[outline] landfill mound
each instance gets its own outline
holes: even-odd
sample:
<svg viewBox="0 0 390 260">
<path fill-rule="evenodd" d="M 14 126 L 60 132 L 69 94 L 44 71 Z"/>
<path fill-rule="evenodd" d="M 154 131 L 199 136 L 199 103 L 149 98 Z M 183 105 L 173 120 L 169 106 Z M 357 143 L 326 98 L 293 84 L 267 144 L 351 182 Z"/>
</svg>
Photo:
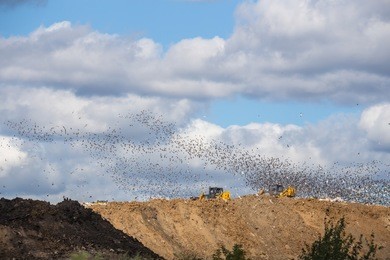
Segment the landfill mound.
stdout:
<svg viewBox="0 0 390 260">
<path fill-rule="evenodd" d="M 324 230 L 325 219 L 337 221 L 344 216 L 347 225 L 346 232 L 352 234 L 357 240 L 362 233 L 369 240 L 371 234 L 375 233 L 375 242 L 384 248 L 377 253 L 378 259 L 390 259 L 390 207 L 340 202 L 322 201 L 315 199 L 287 198 L 276 198 L 266 195 L 249 195 L 226 202 L 219 200 L 189 200 L 181 199 L 167 200 L 157 199 L 146 202 L 113 202 L 88 205 L 95 211 L 111 222 L 114 226 L 140 241 L 146 246 L 166 259 L 173 259 L 179 256 L 192 254 L 203 258 L 211 256 L 222 245 L 229 249 L 235 244 L 241 244 L 251 259 L 296 259 L 306 243 L 310 244 L 317 239 Z"/>
<path fill-rule="evenodd" d="M 76 201 L 66 200 L 56 205 L 41 201 L 17 198 L 12 200 L 2 198 L 0 201 L 0 259 L 64 259 L 69 257 L 73 253 L 83 251 L 113 259 L 123 256 L 127 253 L 130 256 L 139 255 L 156 259 L 161 258 L 144 246 L 137 240 L 116 229 L 107 221 L 90 209 L 85 208 Z"/>
</svg>

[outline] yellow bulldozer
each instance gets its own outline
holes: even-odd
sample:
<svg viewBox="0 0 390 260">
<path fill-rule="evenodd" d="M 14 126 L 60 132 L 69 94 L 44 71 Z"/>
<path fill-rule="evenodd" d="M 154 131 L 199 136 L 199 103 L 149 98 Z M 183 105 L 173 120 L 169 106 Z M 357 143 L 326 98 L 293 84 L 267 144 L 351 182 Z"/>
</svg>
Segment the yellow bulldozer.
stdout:
<svg viewBox="0 0 390 260">
<path fill-rule="evenodd" d="M 280 184 L 276 184 L 269 187 L 269 193 L 271 196 L 280 197 L 295 197 L 296 195 L 296 191 L 294 187 L 290 186 L 289 186 L 286 188 L 285 188 Z"/>
<path fill-rule="evenodd" d="M 200 200 L 211 199 L 222 199 L 225 201 L 227 201 L 231 199 L 230 196 L 230 192 L 228 191 L 224 191 L 223 188 L 219 187 L 209 187 L 209 193 L 207 194 L 202 193 L 199 197 L 198 199 Z"/>
</svg>

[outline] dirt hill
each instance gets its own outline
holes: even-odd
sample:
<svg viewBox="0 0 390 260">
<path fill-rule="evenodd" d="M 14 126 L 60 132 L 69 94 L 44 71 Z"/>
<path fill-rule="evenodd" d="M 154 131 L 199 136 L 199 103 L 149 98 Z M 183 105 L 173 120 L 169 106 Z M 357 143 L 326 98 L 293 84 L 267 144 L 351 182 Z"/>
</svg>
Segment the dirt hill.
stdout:
<svg viewBox="0 0 390 260">
<path fill-rule="evenodd" d="M 295 259 L 300 253 L 305 244 L 313 242 L 324 229 L 324 218 L 339 220 L 344 215 L 347 223 L 347 232 L 353 234 L 357 239 L 361 233 L 368 238 L 374 231 L 376 243 L 385 247 L 376 255 L 381 259 L 390 259 L 390 208 L 388 207 L 337 202 L 321 201 L 313 199 L 274 198 L 266 195 L 257 196 L 251 195 L 225 202 L 220 200 L 197 201 L 177 199 L 173 200 L 154 200 L 147 202 L 113 202 L 103 205 L 95 204 L 88 206 L 111 222 L 115 227 L 136 238 L 153 251 L 167 259 L 172 259 L 179 254 L 192 252 L 201 257 L 210 257 L 219 246 L 223 245 L 230 249 L 235 244 L 242 244 L 244 249 L 252 259 Z"/>
<path fill-rule="evenodd" d="M 75 201 L 66 200 L 56 205 L 52 205 L 47 202 L 32 200 L 27 200 L 18 198 L 11 200 L 1 198 L 0 201 L 0 259 L 63 259 L 68 257 L 72 253 L 82 250 L 89 252 L 93 254 L 97 252 L 109 259 L 114 259 L 127 253 L 132 257 L 138 253 L 142 256 L 149 256 L 155 259 L 161 258 L 145 247 L 137 240 L 116 229 L 107 221 L 91 210 L 84 207 Z M 129 225 L 132 220 L 128 220 Z"/>
</svg>

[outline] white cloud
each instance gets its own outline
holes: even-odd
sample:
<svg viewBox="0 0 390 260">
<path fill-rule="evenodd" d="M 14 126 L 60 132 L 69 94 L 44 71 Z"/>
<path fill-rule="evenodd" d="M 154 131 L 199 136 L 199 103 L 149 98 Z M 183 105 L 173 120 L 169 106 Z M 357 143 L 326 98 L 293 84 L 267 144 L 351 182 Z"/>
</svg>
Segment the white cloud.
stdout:
<svg viewBox="0 0 390 260">
<path fill-rule="evenodd" d="M 181 99 L 170 105 L 166 99 L 141 98 L 135 96 L 121 97 L 104 97 L 86 98 L 78 97 L 69 91 L 44 89 L 33 89 L 24 92 L 15 88 L 13 94 L 2 95 L 0 111 L 5 116 L 4 120 L 11 120 L 15 125 L 4 124 L 1 129 L 0 150 L 1 183 L 7 188 L 0 188 L 1 193 L 10 196 L 24 196 L 59 201 L 64 196 L 82 200 L 94 200 L 102 198 L 131 199 L 137 196 L 163 195 L 180 196 L 195 195 L 196 191 L 213 184 L 225 186 L 238 194 L 245 185 L 245 168 L 242 163 L 251 162 L 256 169 L 261 170 L 262 165 L 255 165 L 260 155 L 262 163 L 270 163 L 267 158 L 273 158 L 291 163 L 290 170 L 295 171 L 297 167 L 316 167 L 320 164 L 324 167 L 330 167 L 335 162 L 344 167 L 350 167 L 357 162 L 364 164 L 374 160 L 385 162 L 390 160 L 389 153 L 372 146 L 369 140 L 373 140 L 384 133 L 373 131 L 382 118 L 387 119 L 387 105 L 373 106 L 362 113 L 360 120 L 358 116 L 340 115 L 329 118 L 318 124 L 300 126 L 269 123 L 254 123 L 243 126 L 232 126 L 225 128 L 200 119 L 188 120 L 195 104 Z M 172 122 L 178 122 L 180 127 L 175 138 L 159 139 L 155 133 L 163 125 Z M 138 119 L 131 116 L 143 109 L 152 110 L 153 114 L 146 113 Z M 154 131 L 137 123 L 142 121 L 153 122 Z M 143 186 L 153 190 L 153 194 L 138 190 Z M 155 119 L 149 117 L 155 113 L 164 115 Z M 360 128 L 368 129 L 367 133 Z"/>
<path fill-rule="evenodd" d="M 190 138 L 193 138 L 197 136 L 201 136 L 204 137 L 209 140 L 212 140 L 219 137 L 223 132 L 223 128 L 219 126 L 206 121 L 204 121 L 200 119 L 195 119 L 188 125 L 185 131 L 186 132 L 188 133 Z"/>
<path fill-rule="evenodd" d="M 134 39 L 97 32 L 85 26 L 75 26 L 66 21 L 40 28 L 25 37 L 13 37 L 0 39 L 0 51 L 3 58 L 0 62 L 0 81 L 6 84 L 32 86 L 50 86 L 55 88 L 74 89 L 78 94 L 91 95 L 120 95 L 133 94 L 162 95 L 184 98 L 211 98 L 231 96 L 239 93 L 259 98 L 276 99 L 329 99 L 335 102 L 371 104 L 388 100 L 389 68 L 390 55 L 386 43 L 390 41 L 389 3 L 385 1 L 310 1 L 302 0 L 296 1 L 266 0 L 265 1 L 245 2 L 238 7 L 236 14 L 236 26 L 231 37 L 227 39 L 216 37 L 209 39 L 200 38 L 184 39 L 172 45 L 164 52 L 161 46 L 152 39 Z"/>
<path fill-rule="evenodd" d="M 361 128 L 367 132 L 367 136 L 374 146 L 378 149 L 382 149 L 390 151 L 390 104 L 386 103 L 387 104 L 381 104 L 373 106 L 367 109 L 362 113 L 359 124 Z"/>
<path fill-rule="evenodd" d="M 284 158 L 299 163 L 309 161 L 324 164 L 329 160 L 321 155 L 321 149 L 312 144 L 311 140 L 303 140 L 302 136 L 307 135 L 307 130 L 301 127 L 294 125 L 283 125 L 272 123 L 265 123 L 261 124 L 254 123 L 244 126 L 229 126 L 221 136 L 226 142 L 230 143 L 239 144 L 246 149 L 257 151 L 258 153 L 267 157 Z"/>
<path fill-rule="evenodd" d="M 139 123 L 133 116 L 142 111 L 147 111 L 144 117 L 148 119 L 150 113 L 157 116 L 164 115 L 162 119 L 156 117 L 157 122 L 164 120 L 165 124 L 173 123 L 179 126 L 184 125 L 193 112 L 201 107 L 198 103 L 183 99 L 142 97 L 133 95 L 118 97 L 80 97 L 67 90 L 55 90 L 47 88 L 32 88 L 26 89 L 16 86 L 10 86 L 0 90 L 0 112 L 3 116 L 0 128 L 0 183 L 5 187 L 0 187 L 0 194 L 11 196 L 24 196 L 44 199 L 57 200 L 62 199 L 62 195 L 83 200 L 100 197 L 95 191 L 110 189 L 110 194 L 117 199 L 130 195 L 122 190 L 116 191 L 121 180 L 121 172 L 112 172 L 121 168 L 117 163 L 134 158 L 129 157 L 129 147 L 122 147 L 114 152 L 109 150 L 115 131 L 122 138 L 128 138 L 136 143 L 142 140 L 155 141 L 150 135 L 150 128 Z M 133 169 L 127 166 L 123 169 L 130 173 L 149 165 L 142 160 L 153 160 L 133 147 L 140 156 Z M 104 139 L 93 140 L 94 136 L 107 138 L 108 145 L 104 145 Z M 135 184 L 127 179 L 125 188 Z M 100 150 L 95 147 L 102 144 L 104 149 Z M 107 191 L 103 196 L 109 196 Z"/>
<path fill-rule="evenodd" d="M 317 165 L 330 166 L 336 162 L 343 165 L 347 165 L 357 163 L 367 163 L 375 160 L 386 162 L 390 160 L 389 153 L 385 150 L 379 150 L 372 146 L 370 141 L 380 141 L 382 145 L 388 147 L 388 132 L 389 124 L 388 105 L 374 106 L 369 108 L 363 112 L 360 119 L 354 115 L 346 115 L 342 114 L 332 116 L 316 124 L 310 124 L 302 126 L 292 125 L 283 125 L 272 123 L 253 123 L 243 126 L 230 126 L 225 129 L 213 124 L 198 119 L 188 126 L 187 132 L 195 133 L 189 136 L 201 136 L 201 131 L 206 136 L 212 136 L 212 140 L 220 140 L 228 144 L 233 144 L 238 147 L 256 152 L 267 157 L 284 158 L 295 163 L 300 164 L 304 163 Z M 367 132 L 361 130 L 364 128 Z"/>
<path fill-rule="evenodd" d="M 27 158 L 27 154 L 19 149 L 20 141 L 19 143 L 17 139 L 11 138 L 7 136 L 0 136 L 0 163 L 0 177 L 3 177 L 9 174 L 9 170 L 13 167 L 25 163 L 25 162 Z"/>
<path fill-rule="evenodd" d="M 269 157 L 285 158 L 294 162 L 330 165 L 336 161 L 346 165 L 356 162 L 390 161 L 389 110 L 389 90 L 389 53 L 386 43 L 390 42 L 389 4 L 385 1 L 303 1 L 264 0 L 255 2 L 245 2 L 236 10 L 237 24 L 231 37 L 227 39 L 216 37 L 209 39 L 197 38 L 181 40 L 164 51 L 161 45 L 151 39 L 134 39 L 98 32 L 86 26 L 76 26 L 66 21 L 39 28 L 26 37 L 0 38 L 0 112 L 4 121 L 22 122 L 22 129 L 33 133 L 35 123 L 38 127 L 31 140 L 20 138 L 23 134 L 3 125 L 0 129 L 0 178 L 10 191 L 40 197 L 55 194 L 60 200 L 62 195 L 92 196 L 97 199 L 100 189 L 117 198 L 126 198 L 127 193 L 116 188 L 119 181 L 126 180 L 133 190 L 138 181 L 157 189 L 169 188 L 176 194 L 183 183 L 194 183 L 192 190 L 211 181 L 234 185 L 237 176 L 226 176 L 222 164 L 216 171 L 211 165 L 203 166 L 202 155 L 207 147 L 219 141 Z M 238 93 L 256 98 L 299 100 L 329 99 L 335 102 L 373 104 L 381 102 L 368 108 L 358 117 L 351 115 L 336 115 L 317 124 L 300 126 L 269 123 L 222 127 L 194 117 L 210 100 L 234 95 Z M 115 150 L 87 152 L 81 140 L 70 145 L 66 142 L 53 144 L 44 137 L 48 131 L 59 133 L 75 131 L 86 134 L 99 134 L 105 138 L 112 138 L 107 131 L 118 130 L 126 137 L 132 136 L 137 142 L 151 136 L 140 125 L 130 126 L 128 114 L 135 114 L 143 109 L 163 116 L 166 122 L 175 122 L 183 132 L 180 140 L 162 159 L 159 154 L 165 146 L 147 145 L 148 154 L 125 146 Z M 203 140 L 199 145 L 195 140 L 193 149 L 201 149 L 200 157 L 187 154 L 184 145 L 199 137 Z M 164 175 L 162 183 L 157 175 L 169 172 L 179 175 Z M 22 145 L 10 142 L 13 134 Z M 87 145 L 95 145 L 84 136 Z M 171 156 L 179 150 L 177 157 Z M 135 157 L 128 154 L 135 151 Z M 83 192 L 86 185 L 88 193 Z"/>
<path fill-rule="evenodd" d="M 197 75 L 197 73 L 205 71 L 205 67 L 208 67 L 210 62 L 213 62 L 213 58 L 223 55 L 224 51 L 224 47 L 225 41 L 219 37 L 215 37 L 215 38 L 208 40 L 200 38 L 188 39 L 183 40 L 177 43 L 170 48 L 167 53 L 165 57 L 167 64 L 173 66 L 172 68 L 173 72 L 177 73 L 180 75 L 188 73 Z"/>
<path fill-rule="evenodd" d="M 164 114 L 166 121 L 175 122 L 179 125 L 186 121 L 188 117 L 201 107 L 199 103 L 184 99 L 176 99 L 152 97 L 143 97 L 134 95 L 101 97 L 82 97 L 76 96 L 73 92 L 66 90 L 55 90 L 48 88 L 34 88 L 26 89 L 16 86 L 9 86 L 0 90 L 0 111 L 3 116 L 3 121 L 10 120 L 18 122 L 23 119 L 27 119 L 40 125 L 68 125 L 69 127 L 82 128 L 88 123 L 88 131 L 102 131 L 106 129 L 107 124 L 114 123 L 118 115 L 125 115 L 129 113 L 136 113 L 142 110 L 147 110 L 157 114 Z"/>
<path fill-rule="evenodd" d="M 348 1 L 267 1 L 247 2 L 241 5 L 237 12 L 238 23 L 232 38 L 227 40 L 226 49 L 233 53 L 240 51 L 247 55 L 247 64 L 238 69 L 238 74 L 246 76 L 248 93 L 259 96 L 267 95 L 277 98 L 312 98 L 325 97 L 340 102 L 373 102 L 390 98 L 385 89 L 389 82 L 388 62 L 389 58 L 387 48 L 384 43 L 390 39 L 389 19 L 380 8 L 389 10 L 389 4 L 384 2 Z M 384 99 L 378 98 L 379 92 L 383 95 Z"/>
</svg>

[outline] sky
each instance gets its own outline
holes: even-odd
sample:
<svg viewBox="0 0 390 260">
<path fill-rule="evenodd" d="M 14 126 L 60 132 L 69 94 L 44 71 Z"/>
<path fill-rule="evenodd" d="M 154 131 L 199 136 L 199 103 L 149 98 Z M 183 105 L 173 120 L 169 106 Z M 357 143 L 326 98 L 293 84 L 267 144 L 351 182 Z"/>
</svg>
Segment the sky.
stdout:
<svg viewBox="0 0 390 260">
<path fill-rule="evenodd" d="M 164 196 L 195 194 L 211 185 L 223 186 L 237 195 L 254 190 L 245 183 L 249 178 L 245 168 L 235 171 L 212 167 L 215 154 L 196 157 L 188 148 L 192 140 L 203 145 L 219 142 L 260 154 L 266 158 L 281 158 L 302 167 L 306 164 L 330 168 L 337 163 L 343 170 L 380 161 L 379 175 L 389 180 L 390 142 L 390 4 L 387 0 L 368 1 L 360 0 L 287 0 L 132 0 L 101 1 L 47 0 L 0 0 L 0 107 L 2 123 L 0 130 L 0 196 L 10 197 L 21 196 L 56 201 L 66 196 L 81 200 L 110 199 L 122 200 L 159 195 Z M 138 150 L 138 156 L 131 157 L 128 150 L 99 150 L 96 145 L 111 136 L 113 129 L 123 138 L 150 148 L 147 152 Z M 158 130 L 147 130 L 149 121 L 164 127 L 174 124 L 176 133 L 180 133 L 182 150 L 173 150 L 180 142 L 164 139 L 165 150 L 145 141 L 148 136 L 157 141 Z M 174 155 L 180 162 L 173 166 L 162 158 Z M 91 135 L 101 136 L 99 140 L 91 141 Z M 128 124 L 132 119 L 138 124 Z"/>
</svg>

